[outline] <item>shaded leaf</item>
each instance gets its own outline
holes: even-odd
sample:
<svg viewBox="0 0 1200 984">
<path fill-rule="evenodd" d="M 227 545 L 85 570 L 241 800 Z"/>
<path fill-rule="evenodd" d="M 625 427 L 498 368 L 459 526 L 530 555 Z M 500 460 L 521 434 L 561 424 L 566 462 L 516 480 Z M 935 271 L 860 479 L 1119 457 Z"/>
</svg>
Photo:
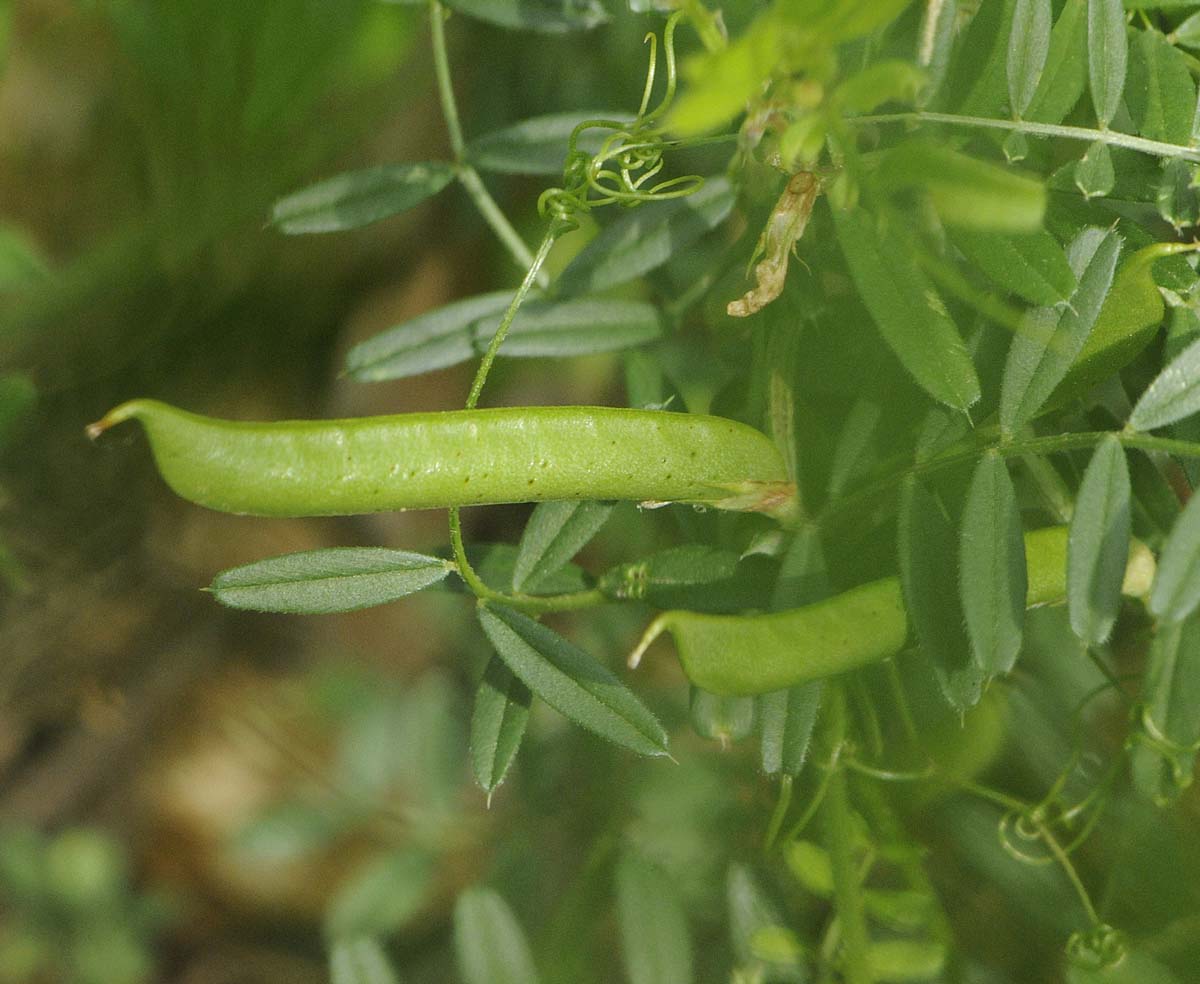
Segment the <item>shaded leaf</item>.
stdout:
<svg viewBox="0 0 1200 984">
<path fill-rule="evenodd" d="M 570 136 L 579 123 L 592 119 L 622 120 L 627 114 L 579 110 L 534 117 L 483 135 L 469 142 L 465 150 L 465 159 L 480 169 L 498 173 L 556 175 L 563 171 Z M 576 147 L 589 154 L 597 153 L 610 130 L 597 128 L 582 131 Z"/>
<path fill-rule="evenodd" d="M 512 587 L 516 592 L 537 591 L 540 581 L 558 571 L 578 553 L 599 531 L 612 513 L 614 504 L 590 501 L 543 502 L 535 507 L 523 531 L 513 572 Z"/>
<path fill-rule="evenodd" d="M 962 518 L 959 556 L 961 599 L 969 638 L 976 665 L 990 676 L 1011 671 L 1021 647 L 1027 588 L 1027 571 L 1019 505 L 1006 463 L 998 454 L 988 454 L 983 457 L 976 468 L 969 488 Z"/>
<path fill-rule="evenodd" d="M 383 165 L 359 171 L 343 173 L 278 200 L 271 211 L 271 223 L 287 234 L 326 233 L 356 229 L 398 214 L 431 197 L 444 188 L 455 176 L 454 166 L 440 162 Z"/>
<path fill-rule="evenodd" d="M 967 258 L 999 286 L 1034 304 L 1051 306 L 1069 298 L 1076 285 L 1076 278 L 1063 249 L 1052 235 L 1044 230 L 1029 234 L 1015 235 L 994 232 L 959 230 L 950 237 Z"/>
<path fill-rule="evenodd" d="M 1007 64 L 1007 75 L 1010 105 L 1013 115 L 1021 118 L 1035 95 L 1048 54 L 1052 21 L 1052 6 L 1050 0 L 1016 0 L 1014 11 Z"/>
<path fill-rule="evenodd" d="M 1200 619 L 1193 617 L 1182 622 L 1160 628 L 1151 645 L 1143 686 L 1143 729 L 1148 735 L 1161 741 L 1142 741 L 1134 746 L 1132 765 L 1134 784 L 1148 798 L 1160 803 L 1174 799 L 1193 781 L 1197 745 L 1200 741 L 1200 716 L 1195 712 L 1200 703 Z"/>
<path fill-rule="evenodd" d="M 1088 0 L 1088 68 L 1090 92 L 1096 116 L 1101 126 L 1105 127 L 1111 122 L 1119 107 L 1125 83 L 1128 55 L 1125 14 L 1121 0 Z"/>
<path fill-rule="evenodd" d="M 480 787 L 490 795 L 504 780 L 523 739 L 533 697 L 525 684 L 515 677 L 499 657 L 493 656 L 489 661 L 476 692 L 470 730 L 470 750 L 473 773 Z"/>
<path fill-rule="evenodd" d="M 864 467 L 866 457 L 883 412 L 879 403 L 865 398 L 859 398 L 850 409 L 834 449 L 828 485 L 828 500 L 834 501 L 844 492 L 850 482 Z"/>
<path fill-rule="evenodd" d="M 659 608 L 683 608 L 700 611 L 738 611 L 755 605 L 761 597 L 763 571 L 771 569 L 769 561 L 759 556 L 742 557 L 735 552 L 701 544 L 686 544 L 657 552 L 642 560 L 619 565 L 601 576 L 598 587 L 606 596 L 617 599 L 643 600 Z"/>
<path fill-rule="evenodd" d="M 837 235 L 859 293 L 888 345 L 913 377 L 935 399 L 957 409 L 966 409 L 980 398 L 979 380 L 962 339 L 941 300 L 898 237 L 879 234 L 873 216 L 862 210 L 834 212 Z"/>
<path fill-rule="evenodd" d="M 709 178 L 697 192 L 683 198 L 663 203 L 653 203 L 634 209 L 612 223 L 584 248 L 563 271 L 555 285 L 562 293 L 574 295 L 601 290 L 633 279 L 659 266 L 725 219 L 733 205 L 736 194 L 725 178 Z"/>
<path fill-rule="evenodd" d="M 608 15 L 598 0 L 446 0 L 447 6 L 471 17 L 506 28 L 553 34 L 590 29 L 608 20 Z"/>
<path fill-rule="evenodd" d="M 1003 431 L 1011 435 L 1034 416 L 1064 377 L 1086 342 L 1112 283 L 1121 240 L 1114 231 L 1089 227 L 1079 234 L 1068 249 L 1068 259 L 1079 283 L 1068 304 L 1053 308 L 1031 309 L 1021 332 L 1013 340 L 1003 374 L 1001 387 L 1000 418 Z"/>
<path fill-rule="evenodd" d="M 691 942 L 685 913 L 677 890 L 666 872 L 636 853 L 627 850 L 618 862 L 616 876 L 617 914 L 624 961 L 629 984 L 691 984 L 693 977 Z"/>
<path fill-rule="evenodd" d="M 332 548 L 282 555 L 228 570 L 216 576 L 210 589 L 220 604 L 239 609 L 300 614 L 319 614 L 351 611 L 387 603 L 420 590 L 445 578 L 453 568 L 442 559 L 409 552 L 379 548 Z"/>
<path fill-rule="evenodd" d="M 506 357 L 567 357 L 620 350 L 656 341 L 661 335 L 661 326 L 657 310 L 645 302 L 580 298 L 566 301 L 531 301 L 522 306 L 511 326 L 500 355 Z M 485 351 L 496 329 L 497 319 L 487 317 L 473 326 L 473 355 Z"/>
<path fill-rule="evenodd" d="M 1164 544 L 1149 601 L 1150 610 L 1155 616 L 1169 623 L 1180 622 L 1189 616 L 1200 603 L 1200 496 L 1193 496 L 1173 527 Z"/>
<path fill-rule="evenodd" d="M 330 947 L 330 966 L 331 984 L 398 984 L 399 980 L 379 942 L 368 936 L 359 938 L 334 940 Z"/>
<path fill-rule="evenodd" d="M 1091 647 L 1106 642 L 1119 613 L 1131 534 L 1130 481 L 1124 449 L 1116 437 L 1108 436 L 1098 445 L 1084 474 L 1069 528 L 1067 579 L 1067 596 L 1070 624 L 1076 635 Z"/>
<path fill-rule="evenodd" d="M 1193 342 L 1170 362 L 1155 378 L 1136 403 L 1129 420 L 1129 425 L 1136 430 L 1147 431 L 1172 424 L 1185 419 L 1200 411 L 1200 339 Z"/>
<path fill-rule="evenodd" d="M 481 887 L 473 887 L 460 894 L 454 909 L 454 940 L 457 963 L 464 984 L 536 984 L 539 979 L 525 935 L 507 903 L 493 890 Z"/>
<path fill-rule="evenodd" d="M 549 629 L 520 613 L 501 606 L 481 605 L 477 615 L 486 635 L 509 668 L 533 693 L 577 724 L 618 745 L 643 755 L 666 755 L 667 735 L 657 720 L 633 694 L 606 668 L 586 653 Z"/>
</svg>

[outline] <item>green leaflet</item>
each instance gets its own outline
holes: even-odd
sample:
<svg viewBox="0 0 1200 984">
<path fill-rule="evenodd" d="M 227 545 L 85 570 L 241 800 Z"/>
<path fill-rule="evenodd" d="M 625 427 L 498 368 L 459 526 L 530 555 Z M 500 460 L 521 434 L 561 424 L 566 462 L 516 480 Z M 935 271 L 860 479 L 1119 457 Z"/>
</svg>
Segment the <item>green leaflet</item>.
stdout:
<svg viewBox="0 0 1200 984">
<path fill-rule="evenodd" d="M 1145 796 L 1160 804 L 1174 799 L 1193 782 L 1197 746 L 1200 741 L 1200 717 L 1195 713 L 1200 701 L 1200 619 L 1193 617 L 1182 622 L 1160 628 L 1152 642 L 1142 690 L 1143 715 L 1141 740 L 1134 746 L 1132 769 L 1135 787 Z"/>
<path fill-rule="evenodd" d="M 898 519 L 898 551 L 901 583 L 908 615 L 923 655 L 930 664 L 947 700 L 961 714 L 977 703 L 990 673 L 972 659 L 972 647 L 964 629 L 965 618 L 959 600 L 959 588 L 957 536 L 953 523 L 946 517 L 941 504 L 925 485 L 910 477 L 903 482 Z"/>
<path fill-rule="evenodd" d="M 569 4 L 557 0 L 446 0 L 447 6 L 469 16 L 506 28 L 553 34 L 590 29 L 607 21 L 608 15 L 598 0 L 573 0 Z"/>
<path fill-rule="evenodd" d="M 1079 283 L 1068 304 L 1052 308 L 1040 308 L 1031 310 L 1023 331 L 1014 338 L 1005 367 L 1001 384 L 1000 419 L 1003 432 L 1010 436 L 1033 417 L 1059 384 L 1084 346 L 1111 285 L 1121 240 L 1114 231 L 1090 228 L 1081 232 L 1068 249 L 1068 259 Z"/>
<path fill-rule="evenodd" d="M 479 169 L 499 173 L 548 175 L 560 175 L 563 171 L 569 138 L 577 125 L 587 119 L 622 120 L 628 116 L 622 112 L 590 111 L 579 110 L 533 117 L 470 140 L 465 149 L 465 159 Z M 590 155 L 598 152 L 609 131 L 604 129 L 590 129 L 582 132 L 577 147 Z"/>
<path fill-rule="evenodd" d="M 629 984 L 693 984 L 692 949 L 686 916 L 677 890 L 666 873 L 650 861 L 631 850 L 626 850 L 618 863 L 616 871 L 616 899 L 622 954 Z"/>
<path fill-rule="evenodd" d="M 598 587 L 608 597 L 620 600 L 630 599 L 644 601 L 658 608 L 678 607 L 701 611 L 739 611 L 760 603 L 762 587 L 761 571 L 771 565 L 762 557 L 741 558 L 734 552 L 702 544 L 685 544 L 657 552 L 642 560 L 618 565 L 600 577 Z"/>
<path fill-rule="evenodd" d="M 987 454 L 980 460 L 970 484 L 962 518 L 959 548 L 960 595 L 972 652 L 977 666 L 990 676 L 1011 671 L 1021 647 L 1027 588 L 1027 573 L 1024 542 L 1019 506 L 1007 466 L 998 454 Z"/>
<path fill-rule="evenodd" d="M 329 935 L 335 938 L 390 935 L 408 923 L 429 901 L 434 885 L 435 866 L 433 857 L 423 849 L 408 847 L 374 857 L 356 871 L 338 889 L 329 905 L 326 916 L 326 928 Z"/>
<path fill-rule="evenodd" d="M 833 212 L 838 239 L 859 292 L 882 336 L 905 368 L 933 398 L 955 409 L 966 409 L 980 398 L 979 380 L 962 339 L 936 292 L 898 237 L 879 233 L 873 215 L 863 210 Z"/>
<path fill-rule="evenodd" d="M 526 937 L 507 903 L 493 890 L 482 887 L 472 887 L 460 894 L 454 908 L 453 927 L 456 960 L 463 984 L 537 984 L 539 978 Z"/>
<path fill-rule="evenodd" d="M 1162 549 L 1157 573 L 1149 601 L 1150 612 L 1165 622 L 1172 623 L 1181 622 L 1189 616 L 1200 602 L 1200 496 L 1193 496 L 1171 530 Z"/>
<path fill-rule="evenodd" d="M 331 945 L 329 953 L 331 984 L 399 984 L 399 979 L 392 968 L 382 947 L 377 940 L 367 937 L 335 940 Z"/>
<path fill-rule="evenodd" d="M 1135 32 L 1131 55 L 1127 93 L 1128 108 L 1139 133 L 1146 138 L 1185 146 L 1189 144 L 1196 105 L 1196 92 L 1185 56 L 1157 31 L 1148 29 Z"/>
<path fill-rule="evenodd" d="M 508 668 L 497 655 L 489 660 L 476 692 L 470 730 L 470 753 L 474 777 L 482 789 L 490 796 L 503 781 L 518 751 L 525 732 L 532 700 L 531 692 Z"/>
<path fill-rule="evenodd" d="M 499 656 L 533 693 L 577 724 L 616 744 L 642 755 L 667 755 L 667 735 L 657 720 L 644 706 L 607 668 L 554 632 L 520 613 L 500 606 L 481 605 L 477 611 L 480 623 Z"/>
<path fill-rule="evenodd" d="M 1131 528 L 1130 478 L 1124 450 L 1116 436 L 1108 436 L 1098 445 L 1084 474 L 1069 529 L 1068 547 L 1067 596 L 1070 624 L 1076 635 L 1089 646 L 1098 646 L 1107 641 L 1119 613 L 1122 586 L 1128 559 Z"/>
<path fill-rule="evenodd" d="M 1036 93 L 1047 58 L 1050 43 L 1052 12 L 1051 0 L 1016 0 L 1014 10 L 1007 62 L 1007 74 L 1010 108 L 1016 118 L 1022 117 Z"/>
<path fill-rule="evenodd" d="M 1088 0 L 1088 28 L 1087 32 L 1089 85 L 1096 116 L 1102 128 L 1110 123 L 1117 111 L 1125 85 L 1128 51 L 1125 16 L 1121 0 Z"/>
<path fill-rule="evenodd" d="M 918 105 L 924 109 L 937 102 L 950 66 L 958 19 L 958 0 L 944 0 L 939 4 L 926 4 L 919 35 L 917 62 L 926 74 L 926 82 L 919 94 Z"/>
<path fill-rule="evenodd" d="M 945 91 L 952 94 L 966 93 L 956 111 L 964 115 L 990 117 L 1001 116 L 1007 99 L 1006 71 L 1010 36 L 1015 0 L 998 0 L 981 5 L 972 19 L 962 42 L 957 45 Z"/>
<path fill-rule="evenodd" d="M 585 247 L 563 271 L 556 283 L 556 290 L 565 295 L 576 295 L 605 289 L 631 280 L 658 267 L 725 219 L 732 208 L 737 194 L 725 178 L 709 178 L 698 191 L 683 198 L 663 203 L 654 203 L 631 211 L 617 219 Z"/>
<path fill-rule="evenodd" d="M 1191 344 L 1162 370 L 1138 400 L 1129 419 L 1129 425 L 1136 430 L 1146 431 L 1176 423 L 1200 411 L 1200 339 Z"/>
<path fill-rule="evenodd" d="M 1051 33 L 1047 57 L 1038 87 L 1025 115 L 1030 121 L 1059 124 L 1075 106 L 1082 95 L 1087 79 L 1087 0 L 1067 0 Z"/>
<path fill-rule="evenodd" d="M 1045 230 L 1019 235 L 960 229 L 951 234 L 951 240 L 967 258 L 999 286 L 1034 304 L 1051 306 L 1069 298 L 1076 286 L 1077 280 L 1064 251 L 1055 238 Z"/>
<path fill-rule="evenodd" d="M 756 702 L 754 697 L 718 695 L 693 686 L 690 691 L 689 716 L 694 732 L 701 737 L 718 742 L 724 747 L 748 737 L 753 731 L 756 723 Z"/>
<path fill-rule="evenodd" d="M 726 882 L 729 928 L 738 965 L 755 975 L 753 979 L 763 979 L 789 981 L 803 980 L 802 952 L 774 903 L 768 898 L 751 869 L 745 864 L 730 865 Z M 792 947 L 784 946 L 790 940 Z"/>
<path fill-rule="evenodd" d="M 877 403 L 863 398 L 856 401 L 850 409 L 834 450 L 829 476 L 827 497 L 830 502 L 839 498 L 850 482 L 865 465 L 870 444 L 883 412 L 882 407 Z"/>
<path fill-rule="evenodd" d="M 1156 198 L 1156 204 L 1160 216 L 1173 225 L 1177 233 L 1182 233 L 1183 228 L 1200 224 L 1200 195 L 1192 183 L 1197 173 L 1196 165 L 1181 159 L 1173 159 L 1164 164 Z"/>
<path fill-rule="evenodd" d="M 999 165 L 988 163 L 924 141 L 909 140 L 885 154 L 876 176 L 877 185 L 886 193 L 918 189 L 926 195 L 945 223 L 961 227 L 1017 233 L 1034 232 L 1041 227 L 1046 205 L 1046 193 L 1041 181 Z"/>
<path fill-rule="evenodd" d="M 338 175 L 276 201 L 271 213 L 271 223 L 286 234 L 327 233 L 356 229 L 403 212 L 439 192 L 455 177 L 455 167 L 442 161 L 385 165 Z"/>
<path fill-rule="evenodd" d="M 351 611 L 384 604 L 418 591 L 443 579 L 453 570 L 453 565 L 442 559 L 409 552 L 380 548 L 362 547 L 358 548 L 332 548 L 282 555 L 228 570 L 216 576 L 210 589 L 221 604 L 238 609 L 299 614 L 320 614 Z"/>
<path fill-rule="evenodd" d="M 866 956 L 867 962 L 877 980 L 895 982 L 937 981 L 941 979 L 947 959 L 947 949 L 944 943 L 931 941 L 895 939 L 871 943 Z"/>
<path fill-rule="evenodd" d="M 533 511 L 523 531 L 513 572 L 512 589 L 517 592 L 538 591 L 540 582 L 560 569 L 576 555 L 599 531 L 612 513 L 613 504 L 589 501 L 573 502 L 541 502 Z"/>
</svg>

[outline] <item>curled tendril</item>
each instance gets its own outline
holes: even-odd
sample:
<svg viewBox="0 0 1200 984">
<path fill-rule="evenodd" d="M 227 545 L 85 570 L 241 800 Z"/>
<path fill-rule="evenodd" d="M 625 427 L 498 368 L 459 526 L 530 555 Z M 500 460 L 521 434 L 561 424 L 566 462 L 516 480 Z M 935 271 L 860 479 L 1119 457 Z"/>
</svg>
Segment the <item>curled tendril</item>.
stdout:
<svg viewBox="0 0 1200 984">
<path fill-rule="evenodd" d="M 598 206 L 613 204 L 632 207 L 651 201 L 685 197 L 697 191 L 704 183 L 703 176 L 691 175 L 655 181 L 665 166 L 664 155 L 667 150 L 688 145 L 683 141 L 668 141 L 655 123 L 668 110 L 674 99 L 677 83 L 674 32 L 683 12 L 676 12 L 669 17 L 663 30 L 662 47 L 666 78 L 665 92 L 658 106 L 648 109 L 658 71 L 658 39 L 652 32 L 646 35 L 649 52 L 645 87 L 637 116 L 632 122 L 603 119 L 584 120 L 570 134 L 562 187 L 547 189 L 537 200 L 540 214 L 565 228 L 576 227 L 578 215 Z M 583 133 L 594 129 L 611 130 L 594 156 L 578 148 Z"/>
<path fill-rule="evenodd" d="M 1066 947 L 1067 958 L 1074 964 L 1082 969 L 1100 970 L 1118 963 L 1124 958 L 1127 952 L 1127 943 L 1123 934 L 1108 924 L 1100 924 L 1085 932 L 1074 932 L 1068 940 Z"/>
<path fill-rule="evenodd" d="M 1192 759 L 1200 750 L 1200 742 L 1181 744 L 1169 738 L 1153 718 L 1150 707 L 1143 703 L 1135 706 L 1133 712 L 1134 728 L 1127 741 L 1127 747 L 1132 748 L 1139 744 L 1146 746 L 1159 755 L 1162 764 L 1168 766 L 1171 788 L 1166 795 L 1155 795 L 1154 800 L 1159 806 L 1168 805 L 1177 796 L 1191 786 L 1194 781 L 1194 771 Z"/>
</svg>

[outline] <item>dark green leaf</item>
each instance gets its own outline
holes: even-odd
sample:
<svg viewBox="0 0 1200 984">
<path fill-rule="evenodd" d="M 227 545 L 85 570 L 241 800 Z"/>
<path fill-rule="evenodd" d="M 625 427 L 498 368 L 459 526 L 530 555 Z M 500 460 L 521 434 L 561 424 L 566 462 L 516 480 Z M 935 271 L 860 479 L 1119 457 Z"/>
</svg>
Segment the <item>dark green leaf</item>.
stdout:
<svg viewBox="0 0 1200 984">
<path fill-rule="evenodd" d="M 1131 533 L 1130 498 L 1130 481 L 1124 449 L 1117 437 L 1109 436 L 1097 446 L 1083 478 L 1070 524 L 1068 542 L 1067 597 L 1071 627 L 1077 636 L 1090 646 L 1098 646 L 1107 641 L 1119 612 Z"/>
<path fill-rule="evenodd" d="M 499 318 L 514 298 L 512 291 L 498 291 L 451 303 L 390 328 L 353 347 L 346 356 L 346 371 L 354 379 L 365 382 L 402 378 L 468 361 L 475 356 L 472 325 L 485 318 Z"/>
<path fill-rule="evenodd" d="M 598 0 L 447 0 L 446 5 L 469 16 L 506 28 L 554 34 L 589 29 L 608 21 L 608 15 Z"/>
<path fill-rule="evenodd" d="M 1029 106 L 1036 92 L 1048 56 L 1052 19 L 1052 0 L 1016 0 L 1007 63 L 1007 75 L 1010 105 L 1013 115 L 1020 118 Z"/>
<path fill-rule="evenodd" d="M 1200 195 L 1195 184 L 1197 173 L 1196 165 L 1181 159 L 1173 159 L 1165 163 L 1157 191 L 1156 202 L 1159 214 L 1179 232 L 1185 227 L 1196 225 L 1200 220 Z"/>
<path fill-rule="evenodd" d="M 920 270 L 910 252 L 895 236 L 880 235 L 873 217 L 864 210 L 834 212 L 838 239 L 859 292 L 887 344 L 914 378 L 931 396 L 955 409 L 966 409 L 979 399 L 980 389 L 977 375 L 958 330 L 931 284 Z"/>
<path fill-rule="evenodd" d="M 1185 419 L 1200 411 L 1200 340 L 1196 340 L 1178 355 L 1162 370 L 1138 400 L 1129 419 L 1129 425 L 1136 430 L 1147 431 L 1172 424 Z"/>
<path fill-rule="evenodd" d="M 582 250 L 560 275 L 556 285 L 563 294 L 576 295 L 605 289 L 633 279 L 659 266 L 725 219 L 732 207 L 736 196 L 728 181 L 723 178 L 710 178 L 698 192 L 680 199 L 664 203 L 651 203 L 633 210 L 615 221 Z"/>
<path fill-rule="evenodd" d="M 491 544 L 481 549 L 468 547 L 468 556 L 484 583 L 494 590 L 505 593 L 513 591 L 513 575 L 519 550 L 513 544 Z M 589 586 L 588 577 L 583 569 L 573 564 L 565 564 L 556 571 L 545 575 L 538 584 L 540 592 L 546 594 L 565 594 L 586 590 Z M 451 581 L 451 586 L 457 586 L 457 581 Z"/>
<path fill-rule="evenodd" d="M 1025 115 L 1028 120 L 1058 125 L 1079 101 L 1085 87 L 1087 78 L 1087 0 L 1067 0 L 1051 33 L 1047 58 L 1038 87 Z"/>
<path fill-rule="evenodd" d="M 1195 610 L 1200 601 L 1200 495 L 1192 497 L 1172 529 L 1163 547 L 1149 602 L 1150 611 L 1164 622 L 1173 623 L 1183 621 Z"/>
<path fill-rule="evenodd" d="M 1128 50 L 1125 15 L 1121 0 L 1088 0 L 1088 66 L 1091 97 L 1097 118 L 1103 128 L 1111 122 L 1119 107 L 1125 84 Z"/>
<path fill-rule="evenodd" d="M 612 513 L 613 504 L 590 501 L 540 503 L 534 510 L 523 531 L 513 572 L 513 590 L 518 592 L 537 591 L 540 581 L 559 570 L 568 562 L 597 534 Z"/>
<path fill-rule="evenodd" d="M 988 675 L 972 658 L 971 646 L 964 628 L 965 620 L 959 600 L 957 532 L 936 497 L 915 478 L 909 477 L 903 485 L 898 519 L 900 575 L 909 619 L 924 656 L 932 666 L 944 695 L 955 710 L 962 714 L 977 703 Z"/>
<path fill-rule="evenodd" d="M 828 498 L 832 501 L 840 497 L 850 482 L 864 467 L 871 442 L 882 415 L 882 407 L 876 402 L 864 398 L 856 401 L 850 409 L 834 450 L 828 486 Z"/>
<path fill-rule="evenodd" d="M 488 638 L 509 668 L 533 693 L 577 724 L 623 747 L 643 755 L 666 755 L 667 735 L 657 720 L 644 706 L 607 668 L 554 632 L 524 615 L 502 606 L 480 606 L 478 616 Z"/>
<path fill-rule="evenodd" d="M 616 878 L 617 911 L 623 957 L 629 984 L 693 984 L 691 943 L 686 917 L 678 892 L 666 872 L 638 854 L 626 851 L 617 865 Z"/>
<path fill-rule="evenodd" d="M 1026 603 L 1027 574 L 1021 517 L 1015 491 L 1005 461 L 998 454 L 989 454 L 981 458 L 970 484 L 961 524 L 960 555 L 960 577 L 961 599 L 975 663 L 990 676 L 1011 671 L 1021 647 Z"/>
<path fill-rule="evenodd" d="M 1104 197 L 1112 192 L 1116 180 L 1112 157 L 1108 144 L 1102 141 L 1096 141 L 1090 145 L 1084 156 L 1076 164 L 1074 170 L 1074 182 L 1085 198 Z"/>
<path fill-rule="evenodd" d="M 606 596 L 617 599 L 643 600 L 659 608 L 682 608 L 705 611 L 735 611 L 754 606 L 761 595 L 761 571 L 771 566 L 765 558 L 757 557 L 742 558 L 734 552 L 701 544 L 688 544 L 658 552 L 640 561 L 619 565 L 601 576 L 599 587 Z"/>
<path fill-rule="evenodd" d="M 465 150 L 466 160 L 480 169 L 500 173 L 554 175 L 562 174 L 570 136 L 579 123 L 592 119 L 621 120 L 626 114 L 597 111 L 572 111 L 535 117 L 489 133 L 470 141 Z M 598 152 L 604 139 L 611 131 L 607 129 L 596 128 L 583 131 L 576 146 L 590 155 Z"/>
<path fill-rule="evenodd" d="M 326 921 L 329 935 L 336 938 L 390 935 L 409 922 L 429 900 L 434 884 L 435 865 L 433 859 L 426 851 L 415 848 L 405 848 L 372 859 L 352 874 L 350 878 L 337 889 L 327 911 Z"/>
<path fill-rule="evenodd" d="M 470 748 L 473 773 L 481 788 L 490 795 L 503 782 L 523 739 L 530 710 L 532 696 L 524 683 L 517 679 L 499 658 L 494 656 L 489 661 L 476 693 L 470 733 Z"/>
<path fill-rule="evenodd" d="M 420 590 L 445 578 L 453 566 L 442 559 L 404 551 L 364 547 L 360 548 L 331 548 L 283 555 L 225 571 L 215 577 L 210 589 L 219 602 L 229 607 L 256 611 L 313 614 L 351 611 L 387 603 Z"/>
<path fill-rule="evenodd" d="M 690 690 L 689 715 L 693 730 L 701 737 L 719 742 L 724 748 L 733 742 L 742 740 L 753 732 L 756 721 L 756 697 L 724 696 L 710 693 L 694 686 Z"/>
<path fill-rule="evenodd" d="M 1136 32 L 1131 54 L 1127 100 L 1130 113 L 1140 134 L 1149 139 L 1187 146 L 1191 137 L 1193 117 L 1196 109 L 1196 88 L 1192 81 L 1186 57 L 1158 31 L 1148 29 Z"/>
<path fill-rule="evenodd" d="M 492 889 L 473 887 L 460 894 L 454 909 L 454 943 L 458 967 L 464 984 L 537 984 L 539 979 L 526 937 L 507 903 Z"/>
<path fill-rule="evenodd" d="M 1155 802 L 1172 800 L 1192 782 L 1200 733 L 1200 715 L 1195 711 L 1200 705 L 1200 619 L 1193 617 L 1178 624 L 1161 627 L 1152 641 L 1143 687 L 1143 729 L 1152 740 L 1140 742 L 1134 748 L 1132 767 L 1135 786 Z"/>
<path fill-rule="evenodd" d="M 399 979 L 392 968 L 382 947 L 378 941 L 369 937 L 334 940 L 330 948 L 330 966 L 331 984 L 398 984 Z"/>
<path fill-rule="evenodd" d="M 828 596 L 830 589 L 825 558 L 822 547 L 819 527 L 812 524 L 807 524 L 798 529 L 784 555 L 771 599 L 771 610 L 776 611 L 800 607 Z"/>
<path fill-rule="evenodd" d="M 441 162 L 425 162 L 376 166 L 366 170 L 344 173 L 316 184 L 279 200 L 272 209 L 271 222 L 285 234 L 326 233 L 356 229 L 390 217 L 411 208 L 442 190 L 455 176 L 454 166 Z"/>
<path fill-rule="evenodd" d="M 1052 235 L 1045 231 L 1022 235 L 1007 235 L 1003 233 L 959 230 L 950 237 L 965 256 L 999 286 L 1034 304 L 1050 306 L 1068 299 L 1076 286 L 1076 278 L 1063 249 Z"/>
<path fill-rule="evenodd" d="M 1001 386 L 1000 419 L 1004 432 L 1011 435 L 1034 416 L 1064 377 L 1084 345 L 1111 285 L 1120 248 L 1120 237 L 1112 230 L 1089 228 L 1080 233 L 1068 250 L 1068 259 L 1079 283 L 1068 304 L 1031 310 L 1021 331 L 1014 339 L 1006 363 Z"/>
</svg>

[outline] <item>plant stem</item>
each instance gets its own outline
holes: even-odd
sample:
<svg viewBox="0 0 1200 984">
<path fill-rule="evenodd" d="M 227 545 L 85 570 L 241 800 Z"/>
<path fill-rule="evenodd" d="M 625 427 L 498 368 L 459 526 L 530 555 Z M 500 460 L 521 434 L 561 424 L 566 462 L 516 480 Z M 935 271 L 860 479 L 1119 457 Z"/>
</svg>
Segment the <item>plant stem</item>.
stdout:
<svg viewBox="0 0 1200 984">
<path fill-rule="evenodd" d="M 1100 129 L 1018 120 L 1009 120 L 922 111 L 845 118 L 845 123 L 854 125 L 927 122 L 975 128 L 986 128 L 1020 132 L 1036 136 L 1065 138 L 1090 143 L 1098 141 L 1109 145 L 1166 158 L 1180 158 L 1200 164 L 1200 150 L 1148 139 L 1108 129 Z"/>
</svg>

